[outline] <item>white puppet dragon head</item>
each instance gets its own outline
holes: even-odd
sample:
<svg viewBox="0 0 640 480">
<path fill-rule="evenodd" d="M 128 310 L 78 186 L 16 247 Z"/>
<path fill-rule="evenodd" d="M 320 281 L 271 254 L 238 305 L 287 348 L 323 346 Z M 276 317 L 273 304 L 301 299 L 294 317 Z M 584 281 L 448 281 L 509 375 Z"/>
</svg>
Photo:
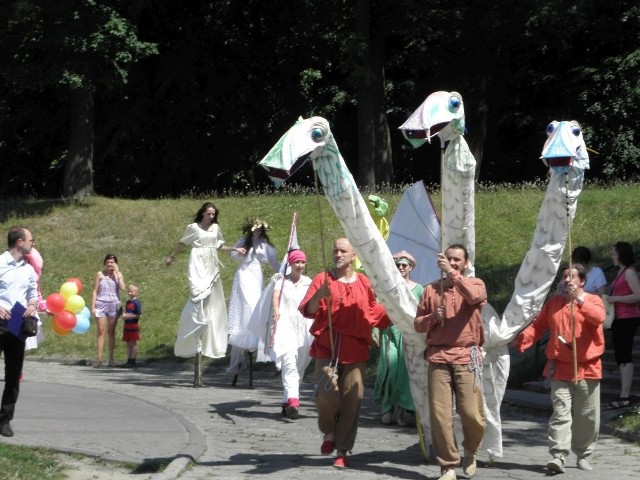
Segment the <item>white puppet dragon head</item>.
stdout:
<svg viewBox="0 0 640 480">
<path fill-rule="evenodd" d="M 438 135 L 443 142 L 449 141 L 463 134 L 465 130 L 465 119 L 464 106 L 461 95 L 456 92 L 437 91 L 429 95 L 416 111 L 399 127 L 407 140 L 416 148 L 430 141 L 432 137 Z"/>
<path fill-rule="evenodd" d="M 545 165 L 553 169 L 558 173 L 563 173 L 572 167 L 583 170 L 589 168 L 589 158 L 586 145 L 582 133 L 582 129 L 577 121 L 557 121 L 553 120 L 547 127 L 546 132 L 548 137 L 543 147 L 541 158 Z"/>
<path fill-rule="evenodd" d="M 328 141 L 332 140 L 332 135 L 327 121 L 320 117 L 313 117 L 306 119 L 300 117 L 297 121 L 280 139 L 271 149 L 259 164 L 267 170 L 269 176 L 276 186 L 279 186 L 305 164 L 307 160 L 311 159 L 326 146 Z"/>
</svg>

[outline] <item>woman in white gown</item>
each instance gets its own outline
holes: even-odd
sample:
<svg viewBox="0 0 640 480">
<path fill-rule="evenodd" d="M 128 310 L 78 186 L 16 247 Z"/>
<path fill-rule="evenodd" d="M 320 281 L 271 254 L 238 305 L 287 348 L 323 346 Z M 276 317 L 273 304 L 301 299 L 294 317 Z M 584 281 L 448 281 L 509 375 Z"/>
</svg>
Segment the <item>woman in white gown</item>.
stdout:
<svg viewBox="0 0 640 480">
<path fill-rule="evenodd" d="M 245 236 L 236 243 L 236 248 L 241 249 L 245 252 L 232 253 L 232 258 L 240 263 L 235 275 L 230 298 L 228 314 L 229 326 L 229 344 L 232 345 L 230 365 L 227 371 L 237 375 L 244 361 L 245 353 L 257 350 L 259 337 L 250 331 L 248 327 L 251 316 L 260 298 L 263 287 L 262 263 L 270 264 L 274 271 L 278 271 L 279 263 L 276 257 L 276 251 L 265 232 L 269 227 L 267 223 L 257 218 L 249 218 L 241 228 Z"/>
<path fill-rule="evenodd" d="M 199 354 L 212 358 L 219 358 L 225 356 L 227 347 L 228 324 L 226 307 L 220 274 L 220 263 L 218 257 L 218 250 L 245 254 L 244 248 L 225 246 L 222 232 L 218 224 L 219 209 L 212 203 L 206 201 L 197 212 L 192 223 L 187 226 L 173 253 L 166 260 L 167 267 L 171 265 L 176 255 L 189 246 L 191 247 L 188 266 L 188 279 L 190 296 L 181 314 L 174 350 L 175 355 L 181 357 L 199 357 Z"/>
</svg>

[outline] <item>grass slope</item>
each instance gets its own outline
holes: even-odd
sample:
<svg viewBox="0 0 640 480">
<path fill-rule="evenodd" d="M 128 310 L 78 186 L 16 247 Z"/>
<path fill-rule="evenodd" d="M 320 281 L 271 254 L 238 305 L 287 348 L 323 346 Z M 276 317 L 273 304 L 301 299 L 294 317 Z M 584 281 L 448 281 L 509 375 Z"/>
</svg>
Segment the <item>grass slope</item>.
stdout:
<svg viewBox="0 0 640 480">
<path fill-rule="evenodd" d="M 164 263 L 186 226 L 205 199 L 187 198 L 151 200 L 129 200 L 95 197 L 74 203 L 52 200 L 5 200 L 0 207 L 0 225 L 3 235 L 13 224 L 22 224 L 31 228 L 45 263 L 41 284 L 44 297 L 56 291 L 68 277 L 79 277 L 84 283 L 83 298 L 89 304 L 94 278 L 106 253 L 116 253 L 126 282 L 138 284 L 143 307 L 139 359 L 173 359 L 172 351 L 179 315 L 188 295 L 186 276 L 187 252 L 181 254 L 170 269 Z M 501 313 L 511 295 L 512 285 L 522 260 L 531 243 L 539 208 L 544 194 L 544 186 L 535 185 L 524 187 L 485 187 L 476 194 L 476 274 L 486 282 L 491 303 Z M 299 211 L 298 240 L 309 256 L 307 272 L 312 276 L 330 262 L 333 239 L 342 235 L 341 228 L 326 200 L 313 195 L 279 193 L 217 198 L 211 199 L 220 210 L 219 222 L 228 244 L 233 244 L 241 236 L 240 227 L 246 216 L 260 216 L 273 227 L 268 233 L 281 256 L 286 248 L 293 211 Z M 627 184 L 607 187 L 587 186 L 579 198 L 577 214 L 571 233 L 572 245 L 587 245 L 594 251 L 594 264 L 608 266 L 611 247 L 616 241 L 624 240 L 640 247 L 640 184 Z M 87 334 L 58 337 L 51 331 L 50 322 L 45 319 L 46 341 L 30 355 L 93 359 L 95 355 L 95 325 Z M 230 293 L 235 267 L 228 254 L 220 252 L 225 267 L 222 277 L 226 297 Z M 390 206 L 390 218 L 400 198 L 400 193 L 383 194 Z M 125 359 L 125 345 L 118 338 L 116 357 L 120 362 Z M 439 209 L 438 192 L 433 192 L 434 202 Z"/>
</svg>

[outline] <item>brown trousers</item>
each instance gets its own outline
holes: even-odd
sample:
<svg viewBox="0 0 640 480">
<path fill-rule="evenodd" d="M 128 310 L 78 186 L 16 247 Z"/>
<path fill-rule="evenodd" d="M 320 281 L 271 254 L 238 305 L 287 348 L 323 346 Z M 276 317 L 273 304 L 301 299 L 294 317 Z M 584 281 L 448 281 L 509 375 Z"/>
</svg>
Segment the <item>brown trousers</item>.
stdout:
<svg viewBox="0 0 640 480">
<path fill-rule="evenodd" d="M 364 394 L 363 378 L 365 366 L 365 362 L 345 365 L 340 365 L 337 383 L 337 388 L 331 385 L 329 370 L 330 359 L 316 359 L 315 365 L 315 376 L 317 388 L 316 404 L 318 412 L 318 428 L 324 434 L 333 433 L 336 450 L 352 451 L 357 433 L 359 416 Z"/>
<path fill-rule="evenodd" d="M 483 438 L 485 422 L 482 385 L 476 380 L 474 372 L 468 370 L 468 365 L 437 364 L 429 363 L 428 368 L 428 381 L 431 431 L 432 441 L 438 463 L 442 468 L 453 468 L 459 465 L 461 457 L 458 449 L 454 431 L 453 410 L 453 398 L 455 393 L 456 410 L 461 420 L 464 439 L 462 444 L 465 450 L 476 455 Z"/>
</svg>

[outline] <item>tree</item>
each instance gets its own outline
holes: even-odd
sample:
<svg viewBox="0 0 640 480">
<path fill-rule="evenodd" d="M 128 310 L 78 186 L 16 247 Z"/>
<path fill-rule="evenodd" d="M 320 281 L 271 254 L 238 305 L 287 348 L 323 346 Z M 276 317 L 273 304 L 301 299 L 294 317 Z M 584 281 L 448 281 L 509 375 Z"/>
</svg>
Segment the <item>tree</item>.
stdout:
<svg viewBox="0 0 640 480">
<path fill-rule="evenodd" d="M 2 44 L 14 53 L 7 63 L 5 77 L 15 91 L 33 89 L 38 90 L 51 86 L 63 88 L 68 92 L 71 109 L 69 144 L 64 167 L 62 192 L 64 196 L 77 197 L 93 194 L 94 93 L 97 88 L 110 88 L 127 83 L 130 67 L 139 60 L 157 52 L 155 44 L 139 41 L 135 27 L 116 10 L 120 1 L 100 2 L 93 0 L 82 0 L 78 2 L 49 0 L 20 0 L 5 3 L 2 8 L 8 19 L 7 26 L 2 32 Z"/>
</svg>

